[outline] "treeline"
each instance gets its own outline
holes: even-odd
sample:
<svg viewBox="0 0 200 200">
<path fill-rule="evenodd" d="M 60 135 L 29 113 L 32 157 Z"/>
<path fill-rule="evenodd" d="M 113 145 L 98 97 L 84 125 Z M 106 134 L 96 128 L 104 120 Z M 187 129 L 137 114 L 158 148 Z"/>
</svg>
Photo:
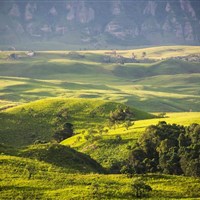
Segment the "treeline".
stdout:
<svg viewBox="0 0 200 200">
<path fill-rule="evenodd" d="M 145 132 L 142 136 L 138 141 L 135 146 L 131 151 L 127 164 L 122 168 L 122 172 L 130 174 L 136 173 L 140 174 L 145 173 L 160 172 L 160 173 L 181 175 L 194 176 L 200 176 L 200 124 L 192 124 L 188 127 L 175 124 L 168 124 L 163 121 L 155 125 L 148 126 Z"/>
</svg>

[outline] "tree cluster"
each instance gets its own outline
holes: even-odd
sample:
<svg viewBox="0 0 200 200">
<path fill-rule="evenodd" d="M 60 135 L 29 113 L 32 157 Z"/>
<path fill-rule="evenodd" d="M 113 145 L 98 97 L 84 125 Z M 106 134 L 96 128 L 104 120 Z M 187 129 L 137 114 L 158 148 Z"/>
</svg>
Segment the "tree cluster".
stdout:
<svg viewBox="0 0 200 200">
<path fill-rule="evenodd" d="M 128 107 L 124 109 L 120 108 L 118 108 L 114 111 L 112 111 L 110 112 L 110 116 L 109 120 L 114 123 L 117 122 L 121 121 L 132 120 L 134 118 L 134 114 Z"/>
<path fill-rule="evenodd" d="M 175 124 L 168 124 L 164 121 L 159 123 L 156 125 L 152 125 L 148 127 L 142 137 L 138 141 L 135 147 L 131 152 L 129 157 L 128 162 L 124 167 L 124 171 L 128 173 L 136 173 L 159 172 L 169 174 L 182 174 L 190 176 L 200 176 L 200 124 L 191 124 L 190 126 L 186 127 Z"/>
<path fill-rule="evenodd" d="M 69 123 L 64 123 L 66 124 L 63 124 L 62 128 L 54 133 L 53 138 L 55 140 L 58 142 L 60 142 L 65 139 L 71 137 L 73 134 L 73 124 Z"/>
<path fill-rule="evenodd" d="M 147 196 L 149 192 L 153 191 L 152 190 L 151 186 L 147 185 L 145 182 L 140 179 L 136 179 L 131 185 L 132 190 L 135 197 L 140 198 Z"/>
</svg>

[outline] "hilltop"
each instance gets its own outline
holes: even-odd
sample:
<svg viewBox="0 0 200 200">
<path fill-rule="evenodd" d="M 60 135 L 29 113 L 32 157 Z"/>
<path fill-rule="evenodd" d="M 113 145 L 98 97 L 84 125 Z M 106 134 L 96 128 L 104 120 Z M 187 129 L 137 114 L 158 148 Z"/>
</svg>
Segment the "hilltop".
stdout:
<svg viewBox="0 0 200 200">
<path fill-rule="evenodd" d="M 18 146 L 31 144 L 38 140 L 47 142 L 53 140 L 53 135 L 58 131 L 62 130 L 65 123 L 69 123 L 73 124 L 74 134 L 76 134 L 89 129 L 99 129 L 99 127 L 104 127 L 108 126 L 109 122 L 110 113 L 115 111 L 120 108 L 123 109 L 130 109 L 132 120 L 146 119 L 154 117 L 153 115 L 147 113 L 125 105 L 118 103 L 106 101 L 91 99 L 77 99 L 73 98 L 69 99 L 61 98 L 51 98 L 37 101 L 21 105 L 0 112 L 0 116 L 1 124 L 0 134 L 1 142 L 9 145 Z"/>
</svg>

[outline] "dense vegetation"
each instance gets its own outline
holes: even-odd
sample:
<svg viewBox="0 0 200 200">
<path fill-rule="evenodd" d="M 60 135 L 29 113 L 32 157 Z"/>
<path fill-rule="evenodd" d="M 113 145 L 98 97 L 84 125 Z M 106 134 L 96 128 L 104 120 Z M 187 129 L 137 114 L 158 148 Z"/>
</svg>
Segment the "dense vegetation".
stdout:
<svg viewBox="0 0 200 200">
<path fill-rule="evenodd" d="M 199 155 L 200 149 L 200 125 L 196 124 L 192 124 L 186 127 L 175 124 L 168 124 L 163 121 L 155 125 L 147 127 L 146 131 L 138 141 L 135 147 L 131 153 L 129 159 L 128 165 L 123 168 L 124 172 L 140 173 L 155 172 L 159 172 L 167 174 L 176 174 L 178 175 L 183 174 L 189 176 L 200 176 L 200 159 Z"/>
</svg>

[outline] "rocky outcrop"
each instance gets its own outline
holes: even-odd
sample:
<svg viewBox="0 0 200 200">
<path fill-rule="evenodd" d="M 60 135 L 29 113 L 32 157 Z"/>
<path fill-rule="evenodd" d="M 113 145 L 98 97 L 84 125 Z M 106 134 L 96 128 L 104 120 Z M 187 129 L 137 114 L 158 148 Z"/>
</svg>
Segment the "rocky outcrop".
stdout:
<svg viewBox="0 0 200 200">
<path fill-rule="evenodd" d="M 31 5 L 33 4 L 28 3 L 25 8 L 25 20 L 27 20 L 28 21 L 33 19 L 33 15 L 34 13 L 37 9 L 37 5 L 35 4 Z"/>
<path fill-rule="evenodd" d="M 56 16 L 58 13 L 55 7 L 53 6 L 49 11 L 50 14 L 54 16 Z"/>
<path fill-rule="evenodd" d="M 117 1 L 112 1 L 111 12 L 113 15 L 117 15 L 116 16 L 121 14 L 121 6 L 122 8 L 121 1 L 119 0 L 115 0 Z"/>
<path fill-rule="evenodd" d="M 5 42 L 9 35 L 13 38 L 18 38 L 26 36 L 31 39 L 31 37 L 40 38 L 44 37 L 46 39 L 59 40 L 59 36 L 66 37 L 66 41 L 69 34 L 73 37 L 80 36 L 72 40 L 87 43 L 91 43 L 98 44 L 107 42 L 112 43 L 112 41 L 126 44 L 135 45 L 135 42 L 142 45 L 149 44 L 170 44 L 174 43 L 181 44 L 200 44 L 200 16 L 198 8 L 200 5 L 200 1 L 185 0 L 169 1 L 171 0 L 161 1 L 157 0 L 139 1 L 122 0 L 108 1 L 66 0 L 56 2 L 50 1 L 31 1 L 25 0 L 21 1 L 15 0 L 8 0 L 1 5 L 2 15 L 5 14 L 0 22 L 0 41 Z M 154 37 L 160 37 L 159 41 Z M 73 34 L 75 30 L 78 34 Z"/>
<path fill-rule="evenodd" d="M 84 1 L 82 1 L 75 3 L 73 2 L 67 3 L 66 8 L 68 12 L 67 15 L 66 19 L 69 21 L 70 21 L 74 20 L 84 24 L 84 23 L 88 23 L 93 20 L 94 20 L 95 16 L 95 12 L 93 8 L 89 7 L 86 6 Z"/>
<path fill-rule="evenodd" d="M 184 11 L 192 17 L 195 18 L 196 16 L 196 14 L 192 6 L 191 5 L 191 4 L 189 0 L 180 0 L 180 5 L 182 10 Z"/>
<path fill-rule="evenodd" d="M 19 10 L 19 6 L 17 4 L 13 4 L 12 7 L 9 12 L 9 15 L 13 17 L 20 17 L 21 14 Z"/>
<path fill-rule="evenodd" d="M 143 14 L 147 14 L 148 15 L 149 14 L 153 16 L 155 16 L 157 5 L 158 4 L 154 1 L 148 1 L 148 2 L 143 12 Z"/>
</svg>

